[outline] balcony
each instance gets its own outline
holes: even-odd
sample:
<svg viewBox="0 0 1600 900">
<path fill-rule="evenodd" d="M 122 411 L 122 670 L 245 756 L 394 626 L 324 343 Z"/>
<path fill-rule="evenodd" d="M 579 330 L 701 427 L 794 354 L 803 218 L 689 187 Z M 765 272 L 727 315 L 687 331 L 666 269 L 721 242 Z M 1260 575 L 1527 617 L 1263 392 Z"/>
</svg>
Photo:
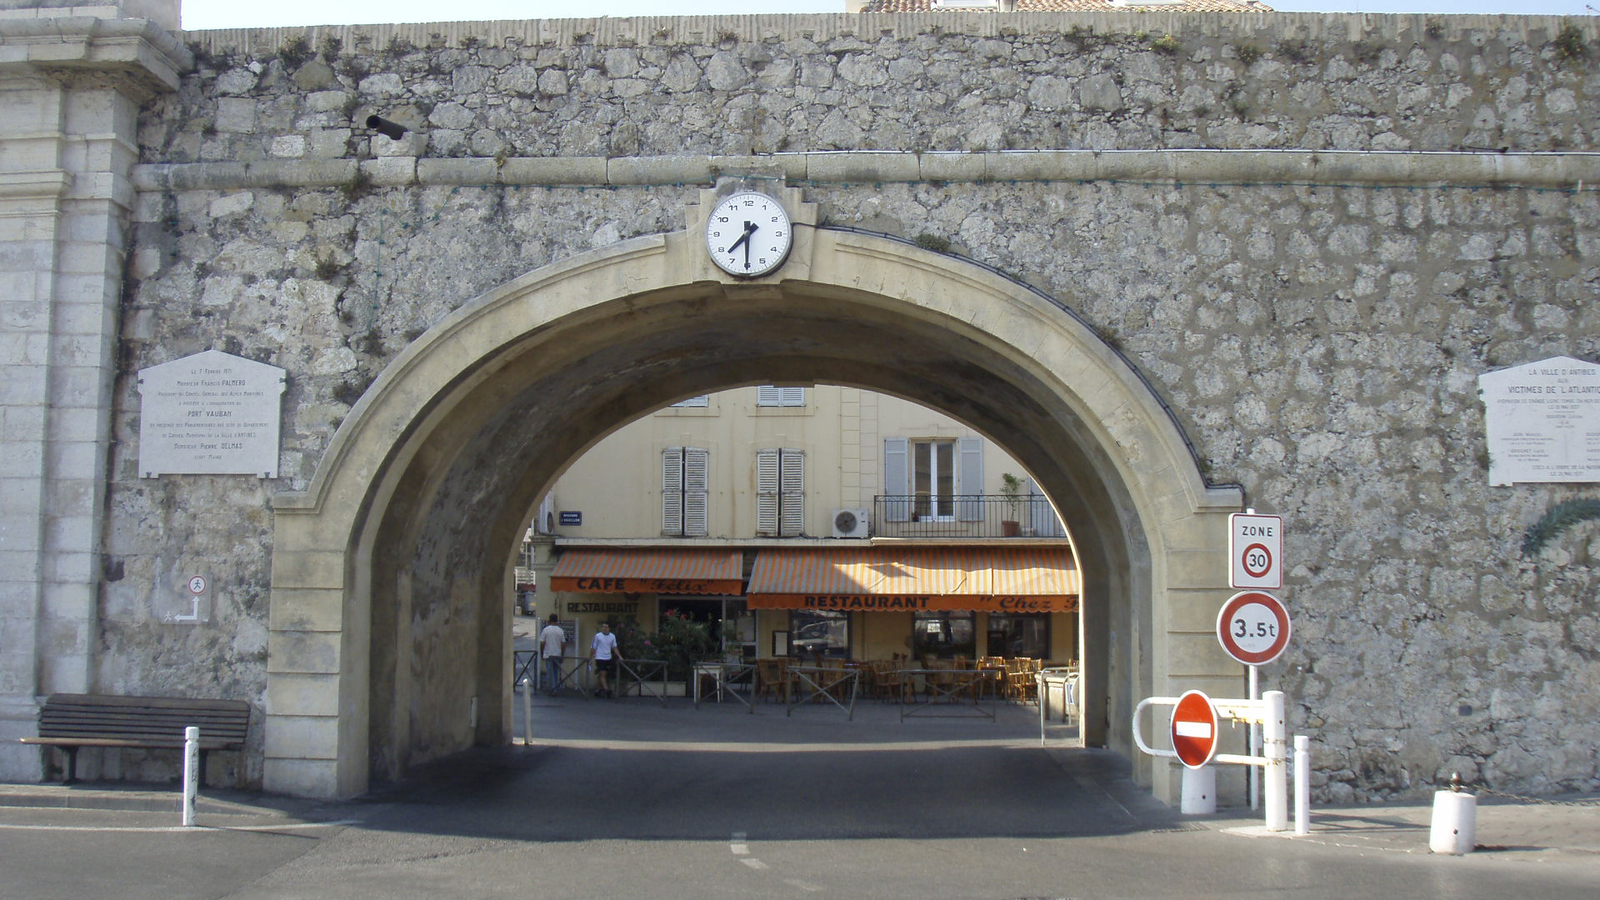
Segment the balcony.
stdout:
<svg viewBox="0 0 1600 900">
<path fill-rule="evenodd" d="M 871 521 L 871 536 L 891 538 L 952 538 L 959 539 L 1019 537 L 1064 538 L 1067 532 L 1047 498 L 1041 495 L 1010 497 L 1003 495 L 947 495 L 942 497 L 921 494 L 917 495 L 875 495 Z"/>
</svg>

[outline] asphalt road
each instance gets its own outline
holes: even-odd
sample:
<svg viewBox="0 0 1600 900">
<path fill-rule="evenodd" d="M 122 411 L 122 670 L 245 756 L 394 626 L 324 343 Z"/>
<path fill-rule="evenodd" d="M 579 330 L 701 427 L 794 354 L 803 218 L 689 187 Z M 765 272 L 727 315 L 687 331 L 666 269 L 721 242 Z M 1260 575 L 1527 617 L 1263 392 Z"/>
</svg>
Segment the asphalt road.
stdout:
<svg viewBox="0 0 1600 900">
<path fill-rule="evenodd" d="M 1503 852 L 1450 858 L 1428 855 L 1424 843 L 1255 837 L 1237 833 L 1251 818 L 1185 822 L 1131 784 L 1120 760 L 1105 751 L 1040 748 L 1032 709 L 1002 706 L 1000 720 L 899 721 L 891 706 L 865 704 L 852 723 L 831 708 L 761 705 L 753 717 L 732 703 L 696 710 L 682 700 L 666 707 L 649 700 L 595 701 L 574 697 L 534 702 L 536 745 L 468 753 L 355 802 L 321 805 L 248 796 L 208 804 L 195 830 L 178 829 L 173 811 L 0 808 L 0 899 L 337 900 L 344 898 L 565 898 L 683 900 L 714 898 L 1240 898 L 1564 898 L 1593 895 L 1600 866 L 1595 855 Z M 1376 809 L 1340 820 L 1349 832 L 1396 833 Z"/>
</svg>

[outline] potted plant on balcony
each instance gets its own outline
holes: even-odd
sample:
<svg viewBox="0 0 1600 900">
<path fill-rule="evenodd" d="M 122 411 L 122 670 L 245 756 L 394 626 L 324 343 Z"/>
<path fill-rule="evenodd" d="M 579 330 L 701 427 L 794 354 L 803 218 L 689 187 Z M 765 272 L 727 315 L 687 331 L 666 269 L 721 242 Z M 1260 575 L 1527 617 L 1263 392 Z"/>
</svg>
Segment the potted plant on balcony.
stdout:
<svg viewBox="0 0 1600 900">
<path fill-rule="evenodd" d="M 1009 518 L 1001 521 L 1002 536 L 1009 537 L 1019 536 L 1021 532 L 1019 516 L 1021 503 L 1021 492 L 1026 480 L 1010 473 L 1002 473 L 1001 477 L 1002 481 L 1000 492 L 1005 501 Z"/>
</svg>

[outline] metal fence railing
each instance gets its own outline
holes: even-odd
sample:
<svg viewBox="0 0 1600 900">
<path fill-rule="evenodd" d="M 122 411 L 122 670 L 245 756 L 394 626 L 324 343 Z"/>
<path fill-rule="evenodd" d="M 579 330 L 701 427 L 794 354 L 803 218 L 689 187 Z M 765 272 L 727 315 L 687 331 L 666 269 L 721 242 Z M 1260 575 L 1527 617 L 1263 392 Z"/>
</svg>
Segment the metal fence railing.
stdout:
<svg viewBox="0 0 1600 900">
<path fill-rule="evenodd" d="M 1042 495 L 1013 497 L 995 494 L 942 495 L 875 495 L 870 531 L 874 537 L 939 537 L 962 538 L 1027 537 L 1065 537 L 1065 529 L 1047 498 Z"/>
</svg>

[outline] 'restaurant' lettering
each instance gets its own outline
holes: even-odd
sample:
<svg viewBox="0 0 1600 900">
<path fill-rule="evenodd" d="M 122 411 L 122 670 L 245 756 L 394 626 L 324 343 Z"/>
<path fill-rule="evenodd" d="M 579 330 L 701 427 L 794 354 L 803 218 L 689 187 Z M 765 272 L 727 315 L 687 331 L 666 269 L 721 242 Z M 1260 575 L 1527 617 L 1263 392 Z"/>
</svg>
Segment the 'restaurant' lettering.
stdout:
<svg viewBox="0 0 1600 900">
<path fill-rule="evenodd" d="M 804 607 L 812 609 L 878 611 L 901 610 L 919 610 L 928 608 L 930 599 L 928 595 L 901 596 L 889 595 L 804 595 L 802 602 Z"/>
</svg>

